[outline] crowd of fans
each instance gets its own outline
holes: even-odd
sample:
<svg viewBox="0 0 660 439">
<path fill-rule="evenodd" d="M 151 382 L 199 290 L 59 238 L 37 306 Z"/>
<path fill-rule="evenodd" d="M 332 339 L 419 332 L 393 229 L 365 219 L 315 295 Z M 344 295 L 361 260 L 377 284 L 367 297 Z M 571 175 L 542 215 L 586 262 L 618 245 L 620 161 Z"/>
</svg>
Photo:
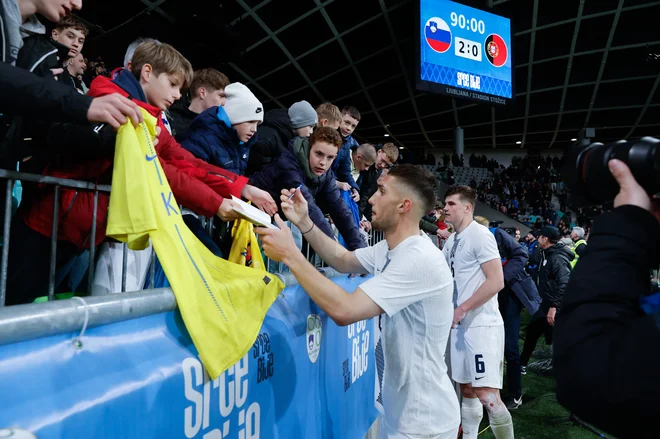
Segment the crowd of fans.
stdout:
<svg viewBox="0 0 660 439">
<path fill-rule="evenodd" d="M 479 199 L 494 209 L 515 219 L 537 231 L 548 225 L 556 227 L 563 238 L 568 238 L 573 228 L 579 225 L 588 231 L 592 223 L 592 219 L 605 211 L 603 206 L 579 207 L 569 212 L 567 188 L 560 176 L 560 171 L 564 164 L 564 157 L 536 156 L 513 157 L 509 167 L 499 164 L 496 159 L 470 154 L 468 161 L 470 168 L 488 168 L 489 176 L 478 182 L 473 177 L 468 184 L 477 191 Z M 464 166 L 464 156 L 454 154 L 450 156 L 445 153 L 442 157 L 442 163 L 436 170 L 442 180 L 451 185 L 456 183 L 456 168 Z M 432 165 L 430 158 L 425 162 Z"/>
<path fill-rule="evenodd" d="M 378 181 L 399 159 L 399 149 L 393 144 L 375 145 L 357 142 L 353 135 L 361 120 L 360 110 L 350 105 L 341 109 L 329 102 L 295 102 L 287 109 L 267 109 L 245 84 L 230 81 L 223 73 L 211 68 L 194 69 L 188 60 L 172 46 L 152 39 L 137 39 L 127 47 L 123 65 L 110 71 L 99 57 L 93 62 L 82 55 L 89 29 L 55 0 L 32 2 L 30 8 L 8 8 L 4 2 L 0 4 L 1 39 L 0 86 L 4 95 L 0 105 L 1 168 L 63 179 L 83 181 L 99 186 L 112 183 L 116 130 L 124 123 L 140 124 L 143 110 L 157 121 L 156 155 L 145 160 L 158 160 L 181 209 L 184 223 L 213 254 L 226 258 L 232 245 L 231 222 L 239 219 L 232 197 L 247 199 L 270 215 L 282 212 L 281 189 L 299 191 L 307 202 L 311 226 L 301 231 L 290 225 L 302 249 L 304 236 L 316 228 L 353 251 L 367 246 L 372 217 L 385 221 L 388 212 L 373 212 L 369 200 L 378 190 Z M 500 256 L 485 260 L 502 266 L 504 280 L 492 291 L 503 319 L 508 388 L 507 407 L 514 410 L 522 404 L 521 374 L 525 374 L 538 339 L 542 336 L 551 344 L 555 320 L 573 269 L 586 250 L 592 216 L 603 213 L 603 207 L 583 208 L 571 213 L 567 211 L 568 193 L 558 174 L 563 159 L 537 156 L 514 157 L 508 169 L 484 155 L 468 157 L 469 167 L 489 169 L 490 177 L 449 191 L 455 201 L 439 199 L 433 211 L 422 219 L 422 229 L 456 245 L 446 247 L 454 274 L 454 253 L 459 244 L 444 215 L 455 225 L 463 214 L 470 228 L 476 198 L 532 227 L 525 237 L 517 230 L 512 238 L 484 218 L 474 218 L 491 230 Z M 23 191 L 12 213 L 10 235 L 2 237 L 9 248 L 6 293 L 6 305 L 29 303 L 46 294 L 53 280 L 58 291 L 80 291 L 92 251 L 109 242 L 106 231 L 110 195 L 78 188 L 23 181 Z M 454 169 L 465 165 L 464 155 L 443 155 L 440 172 L 448 183 L 454 184 Z M 520 313 L 524 306 L 533 318 L 526 331 L 523 355 L 518 355 Z M 477 428 L 484 413 L 480 401 L 472 398 Z M 56 24 L 48 35 L 37 14 Z M 9 206 L 6 189 L 0 189 L 0 206 Z M 205 226 L 203 218 L 219 217 L 215 228 Z M 537 371 L 552 369 L 552 359 L 537 365 Z M 490 238 L 489 230 L 472 228 Z M 122 270 L 121 259 L 110 269 Z M 52 260 L 52 240 L 58 243 Z M 425 163 L 436 166 L 430 154 Z M 147 286 L 138 280 L 132 288 Z M 392 174 L 405 172 L 401 165 Z M 510 415 L 506 426 L 512 432 Z"/>
<path fill-rule="evenodd" d="M 74 16 L 54 14 L 45 10 L 41 14 L 57 23 L 48 35 L 35 16 L 20 17 L 23 23 L 32 23 L 35 32 L 3 36 L 3 44 L 14 45 L 17 56 L 3 59 L 3 67 L 24 68 L 43 78 L 38 84 L 50 94 L 54 105 L 78 107 L 76 116 L 68 107 L 52 118 L 33 111 L 21 114 L 20 107 L 3 108 L 3 137 L 9 140 L 3 154 L 3 167 L 38 174 L 104 184 L 111 183 L 115 129 L 128 117 L 139 119 L 136 104 L 157 118 L 159 128 L 157 152 L 178 203 L 183 206 L 183 219 L 194 234 L 217 256 L 227 256 L 232 242 L 230 222 L 237 219 L 230 196 L 242 197 L 272 215 L 280 210 L 279 190 L 285 187 L 299 189 L 306 198 L 314 224 L 330 236 L 336 236 L 351 250 L 366 246 L 365 234 L 370 230 L 371 207 L 367 200 L 376 192 L 378 178 L 399 159 L 399 150 L 392 142 L 383 145 L 359 144 L 352 135 L 362 118 L 357 107 L 339 108 L 331 103 L 296 102 L 287 109 L 266 109 L 249 88 L 212 68 L 194 70 L 188 60 L 172 46 L 155 40 L 139 38 L 127 47 L 123 65 L 109 71 L 100 57 L 90 61 L 82 55 L 88 28 Z M 57 222 L 57 280 L 68 278 L 89 248 L 108 241 L 105 235 L 109 194 L 100 194 L 96 213 L 95 236 L 91 236 L 94 193 L 62 187 L 58 195 L 59 217 L 53 218 L 54 187 L 24 183 L 22 198 L 12 220 L 10 242 L 22 242 L 21 247 L 10 248 L 7 303 L 25 303 L 45 293 L 50 267 L 48 259 L 53 220 Z M 468 159 L 469 166 L 489 169 L 493 177 L 471 185 L 488 204 L 539 230 L 546 225 L 556 225 L 563 236 L 569 235 L 574 225 L 565 214 L 565 189 L 558 176 L 561 158 L 515 157 L 506 169 L 491 158 L 471 154 Z M 440 199 L 434 215 L 427 218 L 432 230 L 443 240 L 448 233 Z M 453 168 L 465 165 L 464 155 L 442 156 L 447 179 L 452 184 Z M 101 116 L 93 117 L 94 103 L 112 101 Z M 203 218 L 217 216 L 222 220 L 211 230 L 203 226 Z M 558 196 L 559 206 L 552 206 L 553 193 Z M 579 220 L 588 219 L 588 212 L 580 212 Z"/>
<path fill-rule="evenodd" d="M 333 238 L 336 233 L 349 250 L 366 247 L 372 209 L 367 201 L 376 191 L 378 178 L 398 160 L 399 149 L 391 143 L 383 145 L 360 144 L 351 136 L 361 119 L 360 111 L 353 107 L 339 108 L 331 103 L 296 102 L 287 109 L 266 109 L 248 87 L 211 68 L 195 69 L 176 48 L 156 40 L 139 38 L 127 47 L 123 65 L 109 72 L 101 58 L 91 61 L 82 55 L 88 28 L 74 16 L 52 11 L 47 1 L 37 12 L 57 23 L 49 34 L 34 15 L 11 16 L 21 11 L 0 10 L 5 22 L 21 22 L 35 30 L 28 34 L 13 28 L 3 35 L 3 44 L 11 46 L 16 57 L 4 57 L 2 67 L 41 88 L 30 96 L 36 101 L 46 93 L 50 99 L 39 104 L 64 107 L 57 117 L 3 105 L 2 136 L 9 141 L 3 156 L 2 168 L 55 177 L 107 185 L 111 184 L 116 128 L 130 117 L 136 124 L 141 118 L 138 106 L 156 118 L 158 125 L 156 152 L 177 201 L 182 207 L 185 225 L 217 256 L 226 257 L 231 247 L 231 222 L 238 219 L 231 196 L 244 198 L 271 215 L 280 211 L 280 189 L 297 188 L 307 200 L 313 224 Z M 70 283 L 72 275 L 87 270 L 86 251 L 109 241 L 105 234 L 109 195 L 102 192 L 95 201 L 94 192 L 60 186 L 58 193 L 53 186 L 23 182 L 23 191 L 11 221 L 10 244 L 8 266 L 6 304 L 28 303 L 47 292 L 50 269 L 49 255 L 54 221 L 57 226 L 56 289 L 80 290 L 81 281 Z M 212 230 L 203 226 L 203 218 L 217 216 L 220 220 Z M 94 105 L 100 101 L 107 104 L 104 114 L 94 115 Z M 18 76 L 2 78 L 7 87 L 15 87 Z M 33 71 L 34 77 L 20 68 Z"/>
</svg>

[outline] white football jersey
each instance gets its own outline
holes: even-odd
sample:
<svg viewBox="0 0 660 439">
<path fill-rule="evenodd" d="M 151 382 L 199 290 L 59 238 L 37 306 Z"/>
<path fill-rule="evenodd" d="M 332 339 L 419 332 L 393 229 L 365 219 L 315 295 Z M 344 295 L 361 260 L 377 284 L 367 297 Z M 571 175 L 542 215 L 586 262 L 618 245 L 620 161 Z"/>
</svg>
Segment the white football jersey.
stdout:
<svg viewBox="0 0 660 439">
<path fill-rule="evenodd" d="M 454 279 L 454 304 L 455 308 L 470 298 L 484 282 L 486 278 L 481 268 L 481 264 L 495 259 L 500 260 L 500 256 L 495 238 L 489 229 L 473 221 L 469 226 L 460 233 L 453 233 L 447 240 L 444 246 L 443 251 Z M 489 326 L 504 325 L 499 310 L 497 296 L 496 295 L 480 307 L 468 312 L 465 318 L 459 323 L 464 327 Z"/>
</svg>

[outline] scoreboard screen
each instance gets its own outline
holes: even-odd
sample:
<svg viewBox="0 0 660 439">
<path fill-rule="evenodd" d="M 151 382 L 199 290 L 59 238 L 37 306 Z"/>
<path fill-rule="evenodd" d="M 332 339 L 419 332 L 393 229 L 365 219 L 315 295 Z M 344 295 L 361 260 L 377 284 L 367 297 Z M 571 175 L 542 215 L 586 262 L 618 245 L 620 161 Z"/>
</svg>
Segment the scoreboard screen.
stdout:
<svg viewBox="0 0 660 439">
<path fill-rule="evenodd" d="M 420 0 L 420 30 L 418 75 L 416 83 L 418 90 L 445 94 L 459 98 L 465 98 L 493 104 L 507 104 L 514 98 L 512 48 L 512 36 L 510 19 L 447 0 Z"/>
</svg>

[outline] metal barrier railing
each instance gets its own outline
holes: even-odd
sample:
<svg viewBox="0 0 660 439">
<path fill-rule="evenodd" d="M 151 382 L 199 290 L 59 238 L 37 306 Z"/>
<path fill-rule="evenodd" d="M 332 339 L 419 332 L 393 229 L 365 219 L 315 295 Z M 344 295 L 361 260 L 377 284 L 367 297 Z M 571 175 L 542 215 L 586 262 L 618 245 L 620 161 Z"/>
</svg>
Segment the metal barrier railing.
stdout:
<svg viewBox="0 0 660 439">
<path fill-rule="evenodd" d="M 94 284 L 94 275 L 96 259 L 96 225 L 99 196 L 99 192 L 111 193 L 111 185 L 99 185 L 88 182 L 0 169 L 0 180 L 7 180 L 5 199 L 3 233 L 4 240 L 2 247 L 0 266 L 0 307 L 4 307 L 6 302 L 8 271 L 12 214 L 12 194 L 15 181 L 21 181 L 55 186 L 53 213 L 53 222 L 51 232 L 50 260 L 47 295 L 49 301 L 53 301 L 55 296 L 57 265 L 57 241 L 59 221 L 59 209 L 60 187 L 76 189 L 93 192 L 94 196 L 92 222 L 90 230 L 89 258 L 87 293 L 91 295 Z M 123 243 L 122 250 L 121 283 L 121 293 L 126 292 L 127 282 L 128 247 Z M 303 245 L 303 250 L 306 254 L 307 259 L 318 268 L 328 267 L 308 245 Z M 155 287 L 155 270 L 156 254 L 152 252 L 149 265 L 150 277 L 150 289 Z M 384 233 L 372 230 L 369 235 L 370 246 L 384 239 Z M 207 232 L 211 235 L 215 218 L 206 218 L 200 217 Z M 265 258 L 266 270 L 275 274 L 282 271 L 277 264 L 277 271 L 273 272 L 270 259 Z"/>
<path fill-rule="evenodd" d="M 12 212 L 11 213 L 13 188 L 15 180 L 26 181 L 40 184 L 55 185 L 55 191 L 53 213 L 53 222 L 51 232 L 51 253 L 48 287 L 48 300 L 54 300 L 56 268 L 57 236 L 59 221 L 59 205 L 60 187 L 64 187 L 90 191 L 94 191 L 94 207 L 90 234 L 88 290 L 91 290 L 94 269 L 96 224 L 98 205 L 98 192 L 110 192 L 110 185 L 98 185 L 93 183 L 47 176 L 0 169 L 0 179 L 7 180 L 4 214 L 2 259 L 0 263 L 0 306 L 5 306 L 8 271 L 8 262 L 10 243 Z"/>
</svg>

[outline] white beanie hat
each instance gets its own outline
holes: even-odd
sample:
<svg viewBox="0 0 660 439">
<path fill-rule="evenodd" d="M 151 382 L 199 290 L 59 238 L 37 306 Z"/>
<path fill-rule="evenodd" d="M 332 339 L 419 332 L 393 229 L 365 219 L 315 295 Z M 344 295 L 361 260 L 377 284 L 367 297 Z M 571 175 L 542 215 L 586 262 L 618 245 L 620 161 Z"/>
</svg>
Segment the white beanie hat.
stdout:
<svg viewBox="0 0 660 439">
<path fill-rule="evenodd" d="M 262 104 L 246 86 L 241 83 L 236 82 L 230 84 L 225 88 L 226 102 L 223 108 L 227 115 L 231 124 L 234 125 L 244 122 L 255 121 L 263 122 L 264 113 Z"/>
</svg>

